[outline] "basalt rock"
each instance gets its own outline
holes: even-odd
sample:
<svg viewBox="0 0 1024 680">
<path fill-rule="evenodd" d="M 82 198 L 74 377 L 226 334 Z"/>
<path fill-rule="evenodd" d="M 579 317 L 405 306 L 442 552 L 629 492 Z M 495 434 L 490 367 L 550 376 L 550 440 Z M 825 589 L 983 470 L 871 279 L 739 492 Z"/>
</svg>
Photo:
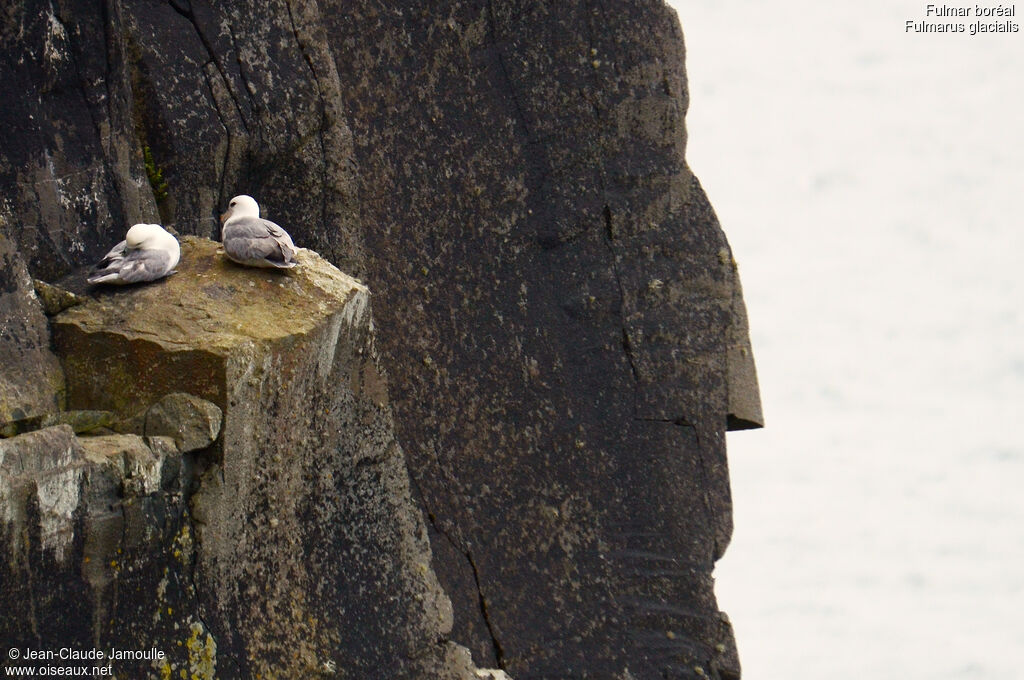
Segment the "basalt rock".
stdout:
<svg viewBox="0 0 1024 680">
<path fill-rule="evenodd" d="M 415 2 L 106 0 L 103 13 L 81 0 L 21 3 L 0 15 L 3 87 L 10 92 L 37 91 L 1 114 L 0 177 L 6 192 L 1 226 L 37 278 L 51 283 L 97 258 L 134 222 L 164 220 L 183 234 L 216 236 L 216 215 L 236 192 L 256 195 L 268 216 L 374 290 L 377 347 L 394 395 L 390 406 L 371 406 L 386 392 L 379 368 L 345 375 L 335 394 L 309 377 L 313 404 L 355 396 L 358 414 L 388 431 L 352 471 L 321 432 L 307 442 L 271 423 L 319 414 L 275 365 L 261 365 L 241 344 L 217 345 L 183 298 L 175 317 L 156 319 L 135 337 L 112 335 L 80 310 L 95 303 L 116 321 L 173 291 L 187 271 L 144 289 L 101 294 L 54 317 L 57 348 L 89 344 L 89 361 L 65 355 L 68 409 L 114 412 L 117 432 L 146 433 L 142 411 L 170 392 L 190 393 L 224 410 L 219 442 L 181 461 L 200 481 L 187 517 L 200 584 L 181 606 L 210 608 L 190 649 L 211 634 L 219 659 L 285 658 L 283 620 L 285 589 L 303 593 L 290 610 L 305 614 L 315 598 L 303 586 L 332 564 L 310 541 L 328 526 L 345 526 L 346 548 L 390 540 L 375 528 L 390 520 L 420 537 L 413 497 L 428 526 L 434 570 L 454 604 L 453 639 L 470 648 L 476 661 L 522 678 L 739 677 L 732 631 L 715 601 L 711 574 L 732 533 L 724 432 L 763 422 L 737 267 L 711 205 L 685 160 L 687 91 L 680 23 L 663 2 Z M 346 650 L 353 669 L 385 668 L 366 677 L 411 677 L 439 659 L 430 620 L 447 617 L 432 585 L 416 591 L 419 561 L 367 559 L 351 576 L 345 614 L 382 637 L 388 625 L 400 630 L 377 648 L 302 621 L 294 625 L 314 647 Z M 289 298 L 290 275 L 254 274 L 248 291 L 230 270 L 197 269 L 188 275 L 224 277 L 220 314 L 234 314 L 249 334 L 270 332 L 243 309 Z M 245 408 L 253 440 L 302 451 L 298 472 L 260 477 L 262 467 L 229 463 L 226 451 Z M 331 354 L 331 334 L 300 326 L 285 329 L 316 356 Z M 396 584 L 413 608 L 384 626 L 381 600 Z M 316 446 L 324 466 L 350 470 L 331 481 L 307 463 Z M 397 541 L 390 555 L 424 554 L 419 539 Z M 274 560 L 301 550 L 313 555 L 299 569 Z M 347 500 L 302 504 L 311 487 Z M 256 669 L 256 661 L 237 661 L 217 673 Z M 305 673 L 320 656 L 299 647 Z M 281 368 L 294 354 L 273 352 Z M 230 372 L 249 360 L 253 374 Z M 209 583 L 245 584 L 220 592 Z M 227 386 L 237 374 L 239 402 Z"/>
<path fill-rule="evenodd" d="M 94 290 L 91 297 L 53 318 L 55 345 L 66 369 L 69 407 L 94 404 L 124 418 L 145 410 L 144 433 L 78 437 L 65 425 L 19 436 L 4 446 L 0 496 L 5 499 L 5 545 L 10 556 L 3 597 L 28 602 L 4 620 L 1 636 L 33 650 L 56 643 L 161 650 L 167 655 L 161 662 L 115 663 L 117 673 L 138 677 L 202 666 L 218 677 L 333 677 L 341 670 L 353 677 L 472 678 L 468 655 L 444 639 L 451 626 L 451 605 L 434 578 L 424 522 L 412 504 L 401 448 L 395 439 L 386 390 L 376 358 L 367 289 L 310 251 L 300 251 L 298 268 L 286 273 L 248 269 L 227 262 L 214 242 L 186 236 L 178 274 L 152 285 Z M 42 574 L 48 589 L 44 597 L 36 588 L 36 574 Z M 60 615 L 72 599 L 78 609 L 74 618 Z M 29 614 L 48 627 L 28 626 Z"/>
<path fill-rule="evenodd" d="M 206 448 L 216 440 L 221 428 L 222 410 L 215 404 L 186 393 L 179 392 L 167 395 L 148 409 L 145 415 L 144 429 L 146 436 L 170 436 L 182 452 L 190 452 Z"/>
<path fill-rule="evenodd" d="M 431 526 L 439 577 L 456 604 L 456 635 L 482 663 L 499 665 L 516 678 L 735 678 L 739 673 L 731 628 L 714 601 L 712 572 L 730 539 L 732 523 L 725 441 L 727 427 L 758 426 L 762 420 L 736 263 L 706 195 L 685 161 L 687 91 L 682 34 L 674 14 L 662 1 L 633 2 L 451 2 L 427 12 L 414 3 L 359 3 L 357 11 L 327 13 L 343 91 L 350 100 L 364 218 L 368 281 L 377 294 L 382 354 L 390 370 L 399 432 Z"/>
</svg>

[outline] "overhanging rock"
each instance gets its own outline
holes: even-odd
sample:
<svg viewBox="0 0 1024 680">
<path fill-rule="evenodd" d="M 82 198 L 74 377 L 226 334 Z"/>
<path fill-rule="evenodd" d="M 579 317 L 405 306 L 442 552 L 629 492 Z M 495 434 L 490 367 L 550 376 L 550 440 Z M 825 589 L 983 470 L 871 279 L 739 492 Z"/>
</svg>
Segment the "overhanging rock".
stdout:
<svg viewBox="0 0 1024 680">
<path fill-rule="evenodd" d="M 115 663 L 115 672 L 136 678 L 186 670 L 194 677 L 319 677 L 474 678 L 467 651 L 445 641 L 452 624 L 451 605 L 434 577 L 424 523 L 413 506 L 403 454 L 394 436 L 385 383 L 377 362 L 367 289 L 309 250 L 299 253 L 300 267 L 286 272 L 246 269 L 227 262 L 214 242 L 185 236 L 177 275 L 150 285 L 95 291 L 84 303 L 53 317 L 54 342 L 67 374 L 68 408 L 110 411 L 120 417 L 121 429 L 141 428 L 137 433 L 77 438 L 66 425 L 10 439 L 10 450 L 51 449 L 35 440 L 59 438 L 67 457 L 44 470 L 52 486 L 64 478 L 60 507 L 45 507 L 37 480 L 24 465 L 0 478 L 19 489 L 1 527 L 17 561 L 3 576 L 23 585 L 30 573 L 51 586 L 51 593 L 27 593 L 33 619 L 50 621 L 44 629 L 1 618 L 6 637 L 40 650 L 75 645 L 162 650 L 166 659 Z M 195 452 L 182 444 L 194 439 L 172 423 L 176 411 L 195 414 L 216 440 Z M 73 600 L 77 609 L 73 623 L 59 614 Z M 209 422 L 219 408 L 224 421 L 219 430 Z"/>
</svg>

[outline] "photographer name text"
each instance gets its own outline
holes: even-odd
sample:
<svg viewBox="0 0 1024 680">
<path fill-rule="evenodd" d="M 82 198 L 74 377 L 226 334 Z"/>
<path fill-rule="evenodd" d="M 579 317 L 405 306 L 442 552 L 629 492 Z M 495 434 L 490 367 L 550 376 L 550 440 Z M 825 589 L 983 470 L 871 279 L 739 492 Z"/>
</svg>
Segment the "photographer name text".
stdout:
<svg viewBox="0 0 1024 680">
<path fill-rule="evenodd" d="M 37 660 L 51 661 L 55 660 L 68 661 L 139 660 L 160 660 L 166 658 L 166 654 L 161 650 L 154 648 L 146 650 L 135 650 L 111 648 L 107 650 L 93 649 L 80 650 L 66 647 L 55 650 L 47 650 L 10 648 L 8 658 L 30 661 Z"/>
</svg>

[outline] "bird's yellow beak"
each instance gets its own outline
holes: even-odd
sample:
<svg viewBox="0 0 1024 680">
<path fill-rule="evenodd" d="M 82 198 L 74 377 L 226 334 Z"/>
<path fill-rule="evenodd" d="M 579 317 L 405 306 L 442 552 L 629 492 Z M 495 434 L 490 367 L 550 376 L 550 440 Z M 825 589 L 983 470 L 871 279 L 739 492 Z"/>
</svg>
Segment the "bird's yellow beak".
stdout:
<svg viewBox="0 0 1024 680">
<path fill-rule="evenodd" d="M 220 215 L 220 223 L 222 224 L 230 217 L 231 211 L 229 210 Z"/>
</svg>

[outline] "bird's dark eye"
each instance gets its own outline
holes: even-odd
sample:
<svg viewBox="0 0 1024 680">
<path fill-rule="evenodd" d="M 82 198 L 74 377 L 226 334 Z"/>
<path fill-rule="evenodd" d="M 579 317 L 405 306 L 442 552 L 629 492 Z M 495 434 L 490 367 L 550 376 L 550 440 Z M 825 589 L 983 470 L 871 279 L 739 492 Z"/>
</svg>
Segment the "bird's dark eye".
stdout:
<svg viewBox="0 0 1024 680">
<path fill-rule="evenodd" d="M 234 207 L 236 204 L 235 200 L 234 202 L 233 200 L 231 203 L 230 201 L 229 207 Z"/>
</svg>

